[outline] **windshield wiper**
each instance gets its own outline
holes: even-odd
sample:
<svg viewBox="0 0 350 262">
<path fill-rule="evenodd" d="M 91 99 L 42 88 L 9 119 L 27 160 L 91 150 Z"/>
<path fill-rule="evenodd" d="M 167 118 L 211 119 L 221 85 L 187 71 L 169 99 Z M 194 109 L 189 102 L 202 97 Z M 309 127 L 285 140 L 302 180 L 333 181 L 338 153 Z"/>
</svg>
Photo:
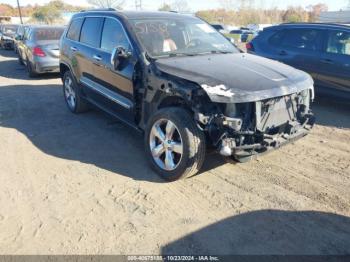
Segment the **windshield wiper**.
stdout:
<svg viewBox="0 0 350 262">
<path fill-rule="evenodd" d="M 197 54 L 189 53 L 174 52 L 172 53 L 168 53 L 169 58 L 170 57 L 183 56 L 194 56 Z"/>
<path fill-rule="evenodd" d="M 230 54 L 234 52 L 219 50 L 211 50 L 210 52 L 213 54 Z"/>
</svg>

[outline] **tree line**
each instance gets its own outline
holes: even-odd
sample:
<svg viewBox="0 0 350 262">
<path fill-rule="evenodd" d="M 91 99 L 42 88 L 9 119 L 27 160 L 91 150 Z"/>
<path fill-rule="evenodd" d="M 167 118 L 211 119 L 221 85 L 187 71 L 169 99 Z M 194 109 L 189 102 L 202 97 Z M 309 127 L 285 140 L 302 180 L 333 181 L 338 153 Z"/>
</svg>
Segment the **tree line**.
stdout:
<svg viewBox="0 0 350 262">
<path fill-rule="evenodd" d="M 328 10 L 328 5 L 320 3 L 315 5 L 311 5 L 305 8 L 301 7 L 291 6 L 284 10 L 279 9 L 275 7 L 263 7 L 255 4 L 255 0 L 219 0 L 222 7 L 214 10 L 202 10 L 194 13 L 199 17 L 211 23 L 221 23 L 231 25 L 264 24 L 272 24 L 286 22 L 316 22 L 320 13 Z M 33 20 L 50 24 L 60 19 L 63 12 L 77 12 L 87 7 L 75 6 L 65 3 L 61 0 L 54 0 L 44 5 L 28 5 L 22 7 L 22 15 L 32 17 Z M 157 10 L 164 11 L 192 12 L 187 1 L 188 0 L 174 0 L 169 2 L 165 1 Z M 125 6 L 126 0 L 87 0 L 92 6 L 107 8 L 110 7 L 121 9 Z M 18 10 L 10 5 L 4 4 L 0 4 L 0 16 L 18 16 Z"/>
</svg>

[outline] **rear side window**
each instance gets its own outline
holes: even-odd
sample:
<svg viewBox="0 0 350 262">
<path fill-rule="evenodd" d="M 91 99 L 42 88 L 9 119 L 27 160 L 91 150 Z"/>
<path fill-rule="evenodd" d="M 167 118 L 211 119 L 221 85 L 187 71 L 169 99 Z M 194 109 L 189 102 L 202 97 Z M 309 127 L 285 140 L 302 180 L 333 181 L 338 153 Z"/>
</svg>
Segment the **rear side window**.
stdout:
<svg viewBox="0 0 350 262">
<path fill-rule="evenodd" d="M 288 29 L 286 31 L 282 41 L 282 46 L 287 47 L 299 49 L 310 50 L 314 51 L 320 49 L 321 38 L 322 36 L 322 32 L 321 30 L 313 29 Z"/>
<path fill-rule="evenodd" d="M 280 46 L 282 43 L 283 38 L 285 35 L 286 31 L 285 30 L 281 30 L 277 32 L 270 37 L 269 42 L 271 44 L 275 46 Z"/>
<path fill-rule="evenodd" d="M 329 34 L 327 46 L 327 53 L 339 54 L 344 55 L 350 55 L 350 34 L 349 32 L 341 31 L 330 31 Z"/>
<path fill-rule="evenodd" d="M 104 18 L 94 17 L 88 17 L 90 18 L 86 18 L 83 24 L 80 37 L 80 42 L 81 42 L 88 45 L 92 47 L 99 47 L 100 45 L 100 40 L 101 30 Z"/>
<path fill-rule="evenodd" d="M 74 19 L 71 23 L 67 33 L 67 38 L 68 38 L 75 41 L 79 41 L 79 37 L 81 28 L 83 21 L 83 19 L 81 18 L 76 18 L 78 19 Z"/>
<path fill-rule="evenodd" d="M 107 18 L 106 17 L 105 21 L 102 34 L 101 45 L 101 49 L 111 52 L 115 47 L 121 46 L 125 48 L 125 49 L 129 49 L 129 43 L 126 35 L 121 24 L 117 21 L 115 19 Z"/>
</svg>

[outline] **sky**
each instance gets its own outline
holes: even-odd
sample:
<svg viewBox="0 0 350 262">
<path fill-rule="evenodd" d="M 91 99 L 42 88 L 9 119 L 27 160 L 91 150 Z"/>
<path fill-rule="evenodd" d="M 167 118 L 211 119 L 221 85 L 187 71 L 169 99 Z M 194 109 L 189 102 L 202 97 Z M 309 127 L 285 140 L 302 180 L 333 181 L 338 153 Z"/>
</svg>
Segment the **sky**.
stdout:
<svg viewBox="0 0 350 262">
<path fill-rule="evenodd" d="M 264 0 L 256 0 L 257 6 L 268 8 L 272 7 L 285 8 L 292 5 L 297 6 L 303 6 L 305 7 L 311 4 L 316 4 L 321 2 L 328 5 L 330 11 L 335 11 L 343 9 L 349 5 L 350 0 Z M 206 9 L 217 8 L 221 7 L 220 0 L 188 0 L 189 7 L 192 11 L 196 11 Z M 143 9 L 148 10 L 155 10 L 164 2 L 170 2 L 173 0 L 142 0 Z M 43 4 L 48 2 L 51 0 L 19 0 L 21 5 L 34 4 Z M 64 2 L 71 4 L 87 6 L 87 0 L 64 0 Z M 128 10 L 135 9 L 135 0 L 125 0 L 126 4 L 124 8 Z M 0 0 L 0 3 L 5 3 L 10 4 L 14 6 L 16 5 L 16 0 Z"/>
</svg>

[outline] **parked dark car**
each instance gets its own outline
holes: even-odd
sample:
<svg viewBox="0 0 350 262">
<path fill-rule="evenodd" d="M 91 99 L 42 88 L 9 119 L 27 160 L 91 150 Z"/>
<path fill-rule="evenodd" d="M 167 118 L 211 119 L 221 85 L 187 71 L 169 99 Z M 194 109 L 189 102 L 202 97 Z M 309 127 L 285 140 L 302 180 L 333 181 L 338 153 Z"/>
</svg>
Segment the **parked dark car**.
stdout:
<svg viewBox="0 0 350 262">
<path fill-rule="evenodd" d="M 14 49 L 15 53 L 18 53 L 18 48 L 19 42 L 23 40 L 24 35 L 26 31 L 27 30 L 28 30 L 30 26 L 28 25 L 19 25 L 16 31 L 14 38 Z"/>
<path fill-rule="evenodd" d="M 223 34 L 229 33 L 228 32 L 224 25 L 220 24 L 211 24 L 212 27 L 219 32 Z"/>
<path fill-rule="evenodd" d="M 250 30 L 242 29 L 235 29 L 237 30 L 232 30 L 231 29 L 230 34 L 234 34 L 239 35 L 239 40 L 243 43 L 247 42 L 250 36 L 254 36 L 254 37 L 259 34 L 257 33 L 259 32 Z"/>
<path fill-rule="evenodd" d="M 19 62 L 23 64 L 27 67 L 28 74 L 30 77 L 34 77 L 42 73 L 55 73 L 59 72 L 59 41 L 64 31 L 64 27 L 50 26 L 30 26 L 28 30 L 25 32 L 23 40 L 19 42 L 18 49 Z"/>
<path fill-rule="evenodd" d="M 13 49 L 14 47 L 14 39 L 16 31 L 17 31 L 18 25 L 10 24 L 3 24 L 1 25 L 0 26 L 0 48 L 5 49 Z"/>
<path fill-rule="evenodd" d="M 334 95 L 348 99 L 350 98 L 350 26 L 331 24 L 306 24 L 284 24 L 277 26 L 270 27 L 265 29 L 246 46 L 249 53 L 258 55 L 277 60 L 307 72 L 311 74 L 315 81 L 315 85 L 317 86 L 316 93 L 321 93 L 329 95 Z"/>
<path fill-rule="evenodd" d="M 199 171 L 205 158 L 206 144 L 217 148 L 221 155 L 241 161 L 246 161 L 256 155 L 281 146 L 306 135 L 313 125 L 314 120 L 310 107 L 313 96 L 313 81 L 309 75 L 286 65 L 267 59 L 239 52 L 227 39 L 208 24 L 198 18 L 169 12 L 127 12 L 105 11 L 85 11 L 74 15 L 67 30 L 62 37 L 60 48 L 60 68 L 63 85 L 64 98 L 69 109 L 74 113 L 79 113 L 87 110 L 90 104 L 98 107 L 138 130 L 144 133 L 146 155 L 152 167 L 165 179 L 171 181 L 193 175 Z"/>
</svg>

